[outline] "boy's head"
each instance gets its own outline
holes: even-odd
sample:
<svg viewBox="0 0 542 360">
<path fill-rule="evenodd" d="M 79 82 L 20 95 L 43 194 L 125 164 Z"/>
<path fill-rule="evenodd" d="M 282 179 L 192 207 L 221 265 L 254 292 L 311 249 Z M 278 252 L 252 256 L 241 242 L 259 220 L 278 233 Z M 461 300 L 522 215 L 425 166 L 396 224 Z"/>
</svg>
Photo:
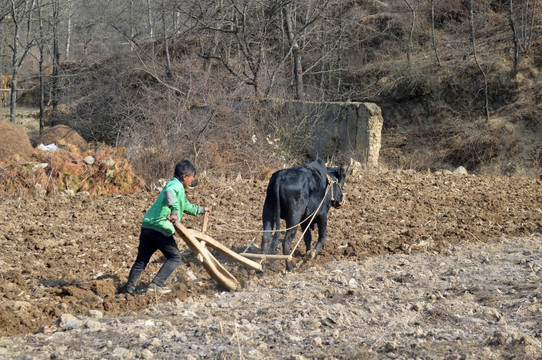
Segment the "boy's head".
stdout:
<svg viewBox="0 0 542 360">
<path fill-rule="evenodd" d="M 188 160 L 182 160 L 176 164 L 175 169 L 174 176 L 180 180 L 185 186 L 190 186 L 192 181 L 196 174 L 196 169 L 194 165 Z"/>
</svg>

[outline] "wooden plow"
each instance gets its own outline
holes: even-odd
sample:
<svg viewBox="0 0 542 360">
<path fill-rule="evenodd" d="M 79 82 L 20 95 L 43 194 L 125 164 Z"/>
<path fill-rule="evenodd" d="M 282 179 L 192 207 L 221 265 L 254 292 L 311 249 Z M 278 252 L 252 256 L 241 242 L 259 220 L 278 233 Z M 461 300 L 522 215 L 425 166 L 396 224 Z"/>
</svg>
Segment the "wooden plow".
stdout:
<svg viewBox="0 0 542 360">
<path fill-rule="evenodd" d="M 216 282 L 225 288 L 232 290 L 237 290 L 240 286 L 239 281 L 229 272 L 218 261 L 209 251 L 206 246 L 208 246 L 223 253 L 227 256 L 243 265 L 258 271 L 262 271 L 262 265 L 239 254 L 231 250 L 211 237 L 205 234 L 207 223 L 207 212 L 204 219 L 203 231 L 199 231 L 187 228 L 179 222 L 174 224 L 176 232 L 185 242 L 194 253 L 205 269 Z"/>
<path fill-rule="evenodd" d="M 246 266 L 259 271 L 263 271 L 262 262 L 267 259 L 278 260 L 284 260 L 291 263 L 294 252 L 310 226 L 306 226 L 304 230 L 289 255 L 264 254 L 250 253 L 243 252 L 239 254 L 227 248 L 211 237 L 205 234 L 208 221 L 208 213 L 205 212 L 202 232 L 192 229 L 188 229 L 179 222 L 173 225 L 177 232 L 195 254 L 206 270 L 214 280 L 224 287 L 234 291 L 239 288 L 240 284 L 234 276 L 225 269 L 207 249 L 206 245 L 216 250 L 223 252 L 224 254 Z M 289 229 L 299 226 L 303 222 L 308 220 L 309 224 L 313 221 L 324 201 L 328 192 L 332 187 L 333 180 L 326 174 L 329 182 L 324 195 L 317 209 L 308 217 L 300 223 L 293 226 Z M 316 255 L 314 251 L 310 251 L 305 257 L 304 263 L 308 260 L 313 259 Z M 250 260 L 251 259 L 260 259 L 260 263 Z"/>
<path fill-rule="evenodd" d="M 241 253 L 236 253 L 205 233 L 208 221 L 208 214 L 205 213 L 202 231 L 187 228 L 179 222 L 174 224 L 176 232 L 194 253 L 205 269 L 216 282 L 225 288 L 232 290 L 236 290 L 241 286 L 238 280 L 229 272 L 218 261 L 208 250 L 207 246 L 222 253 L 245 266 L 258 271 L 263 271 L 262 261 L 268 260 L 277 260 L 292 261 L 294 252 L 308 228 L 307 226 L 289 255 L 249 253 L 245 252 Z M 315 258 L 315 253 L 311 251 L 304 261 Z M 259 262 L 254 261 L 250 259 L 259 259 Z M 311 221 L 314 217 L 313 214 Z"/>
</svg>

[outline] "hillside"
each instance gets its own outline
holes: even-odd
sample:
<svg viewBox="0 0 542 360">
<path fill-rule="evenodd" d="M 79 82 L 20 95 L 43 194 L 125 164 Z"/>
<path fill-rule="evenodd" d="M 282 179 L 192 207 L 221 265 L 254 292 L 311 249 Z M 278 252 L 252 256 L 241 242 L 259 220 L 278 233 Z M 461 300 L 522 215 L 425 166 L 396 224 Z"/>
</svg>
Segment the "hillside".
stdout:
<svg viewBox="0 0 542 360">
<path fill-rule="evenodd" d="M 477 3 L 459 0 L 442 3 L 391 0 L 386 2 L 310 2 L 293 10 L 284 4 L 275 7 L 256 2 L 243 8 L 244 17 L 228 16 L 240 10 L 233 4 L 223 4 L 213 9 L 186 6 L 188 31 L 150 39 L 135 39 L 131 47 L 117 46 L 95 57 L 72 56 L 70 61 L 61 61 L 58 82 L 58 108 L 54 118 L 46 118 L 46 124 L 65 123 L 79 132 L 87 141 L 126 146 L 137 170 L 150 182 L 169 176 L 171 164 L 178 158 L 191 158 L 213 175 L 235 177 L 239 172 L 256 175 L 267 169 L 305 160 L 307 156 L 293 146 L 285 147 L 292 132 L 280 126 L 280 118 L 255 107 L 240 106 L 239 99 L 275 97 L 330 101 L 364 101 L 377 103 L 383 111 L 384 124 L 381 168 L 427 170 L 452 169 L 463 165 L 471 173 L 494 175 L 537 177 L 542 171 L 542 55 L 542 9 L 529 3 L 515 3 L 512 8 L 501 2 Z M 287 29 L 279 32 L 286 13 L 296 17 L 299 54 L 288 47 Z M 36 72 L 25 74 L 27 91 L 20 101 L 36 108 L 38 89 L 30 79 L 37 79 Z M 46 78 L 46 103 L 51 104 L 51 78 Z M 242 38 L 234 31 L 220 31 L 222 25 L 244 30 Z M 260 26 L 269 26 L 274 30 L 266 31 Z M 292 71 L 295 63 L 301 70 Z M 192 23 L 195 18 L 206 20 Z M 98 46 L 91 40 L 89 47 Z"/>
</svg>

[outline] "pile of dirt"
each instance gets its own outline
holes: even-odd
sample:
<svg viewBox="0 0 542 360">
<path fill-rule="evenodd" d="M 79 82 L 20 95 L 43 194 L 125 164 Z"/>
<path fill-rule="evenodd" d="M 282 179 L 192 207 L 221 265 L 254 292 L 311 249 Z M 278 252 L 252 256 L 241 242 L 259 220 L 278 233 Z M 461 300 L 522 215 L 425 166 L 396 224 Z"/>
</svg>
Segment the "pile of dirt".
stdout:
<svg viewBox="0 0 542 360">
<path fill-rule="evenodd" d="M 7 160 L 11 159 L 15 156 L 26 157 L 32 153 L 33 149 L 28 136 L 24 130 L 19 126 L 13 123 L 6 121 L 0 121 L 0 160 L 7 159 Z"/>
<path fill-rule="evenodd" d="M 39 146 L 41 144 L 45 145 L 54 144 L 61 146 L 67 144 L 71 144 L 79 147 L 83 151 L 88 148 L 88 144 L 80 134 L 66 125 L 57 125 L 48 129 L 41 134 L 35 141 L 35 146 Z"/>
</svg>

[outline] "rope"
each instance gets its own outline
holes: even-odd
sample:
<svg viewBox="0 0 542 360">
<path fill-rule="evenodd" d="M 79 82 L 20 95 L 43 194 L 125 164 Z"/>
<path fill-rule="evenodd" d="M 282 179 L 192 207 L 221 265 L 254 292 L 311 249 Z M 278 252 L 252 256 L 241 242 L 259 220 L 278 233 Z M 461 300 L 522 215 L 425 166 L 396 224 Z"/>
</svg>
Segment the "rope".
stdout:
<svg viewBox="0 0 542 360">
<path fill-rule="evenodd" d="M 333 179 L 326 173 L 326 177 L 328 181 L 328 185 L 326 186 L 326 190 L 322 199 L 316 210 L 307 217 L 301 221 L 297 224 L 283 230 L 277 230 L 275 231 L 281 232 L 285 232 L 293 229 L 310 219 L 309 224 L 313 220 L 323 204 L 330 189 L 331 189 L 331 193 L 332 201 L 334 201 L 333 183 L 338 183 L 338 181 Z M 226 231 L 239 233 L 243 233 L 256 232 L 256 234 L 252 240 L 246 248 L 244 252 L 245 252 L 251 247 L 259 233 L 260 232 L 274 232 L 275 230 L 264 230 L 260 229 L 256 231 L 254 230 L 247 230 L 243 229 L 239 230 L 226 230 L 220 227 L 216 228 Z M 293 254 L 297 248 L 301 240 L 304 236 L 309 227 L 308 225 L 301 235 L 293 248 L 288 256 L 288 261 L 291 261 Z M 262 261 L 265 260 L 265 256 L 262 257 Z"/>
<path fill-rule="evenodd" d="M 318 211 L 321 207 L 325 199 L 330 188 L 332 189 L 333 188 L 332 184 L 334 183 L 330 182 L 326 189 L 326 191 L 323 198 L 315 212 L 313 214 L 309 223 L 310 224 L 316 215 Z M 291 258 L 301 240 L 304 236 L 306 232 L 309 228 L 309 226 L 306 226 L 305 230 L 303 232 L 295 245 L 292 249 L 289 255 L 290 257 Z M 333 198 L 333 189 L 332 191 L 332 200 Z M 329 180 L 329 175 L 328 178 Z"/>
<path fill-rule="evenodd" d="M 314 218 L 321 207 L 331 187 L 332 195 L 333 200 L 333 184 L 337 181 L 332 181 L 330 177 L 326 174 L 330 181 L 327 187 L 324 195 L 319 205 L 315 211 L 309 216 L 296 225 L 284 230 L 285 231 L 292 229 L 298 226 L 304 222 L 309 218 L 311 223 Z M 292 249 L 288 256 L 288 261 L 291 261 L 293 257 L 293 254 L 297 248 L 301 240 L 304 236 L 306 232 L 309 228 L 309 226 L 307 226 Z M 257 235 L 254 238 L 244 251 L 246 252 L 253 243 Z M 261 262 L 265 261 L 266 258 L 264 253 Z"/>
</svg>

